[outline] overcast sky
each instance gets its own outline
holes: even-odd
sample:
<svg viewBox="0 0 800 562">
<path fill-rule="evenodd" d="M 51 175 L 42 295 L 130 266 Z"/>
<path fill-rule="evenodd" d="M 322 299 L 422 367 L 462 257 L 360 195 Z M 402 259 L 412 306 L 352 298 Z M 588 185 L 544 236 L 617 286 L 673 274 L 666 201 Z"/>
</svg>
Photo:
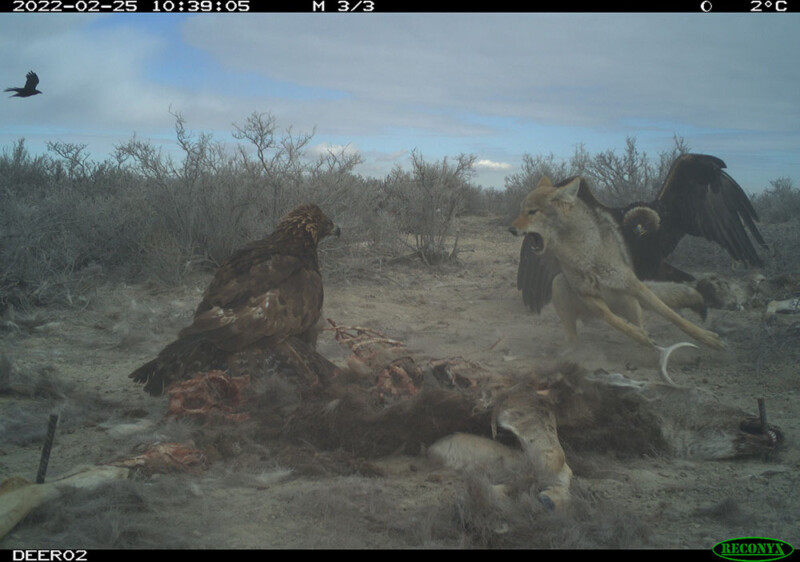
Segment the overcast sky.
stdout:
<svg viewBox="0 0 800 562">
<path fill-rule="evenodd" d="M 96 161 L 133 136 L 174 146 L 173 111 L 182 113 L 190 130 L 213 134 L 216 140 L 233 142 L 230 131 L 254 112 L 271 112 L 280 125 L 301 133 L 316 130 L 310 151 L 345 145 L 365 158 L 357 173 L 381 177 L 397 165 L 407 166 L 411 150 L 418 149 L 427 161 L 464 153 L 477 155 L 476 184 L 502 188 L 505 176 L 518 171 L 523 153 L 569 157 L 580 142 L 591 152 L 624 148 L 626 136 L 636 136 L 638 146 L 652 156 L 671 147 L 674 134 L 684 137 L 693 151 L 716 155 L 726 161 L 729 173 L 751 193 L 769 185 L 769 181 L 786 175 L 800 186 L 800 14 L 401 14 L 86 15 L 82 14 L 32 15 L 2 13 L 0 19 L 0 87 L 23 86 L 28 69 L 38 72 L 42 94 L 27 99 L 0 97 L 0 147 L 6 151 L 21 136 L 33 152 L 43 151 L 47 140 L 84 143 Z"/>
</svg>

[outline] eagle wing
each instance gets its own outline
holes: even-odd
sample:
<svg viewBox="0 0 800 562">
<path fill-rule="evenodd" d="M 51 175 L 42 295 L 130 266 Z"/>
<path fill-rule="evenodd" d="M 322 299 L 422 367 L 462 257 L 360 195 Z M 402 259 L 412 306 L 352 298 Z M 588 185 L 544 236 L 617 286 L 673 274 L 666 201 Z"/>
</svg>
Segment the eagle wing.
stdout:
<svg viewBox="0 0 800 562">
<path fill-rule="evenodd" d="M 539 255 L 533 251 L 533 236 L 529 234 L 523 238 L 520 255 L 517 278 L 517 289 L 522 292 L 523 301 L 526 306 L 538 314 L 545 305 L 550 302 L 552 295 L 552 281 L 561 270 L 559 263 L 549 252 Z"/>
<path fill-rule="evenodd" d="M 739 184 L 724 171 L 727 165 L 720 159 L 710 155 L 686 154 L 677 158 L 673 164 L 655 202 L 661 219 L 661 246 L 663 255 L 669 255 L 685 234 L 703 237 L 724 247 L 732 258 L 752 266 L 762 266 L 763 262 L 757 253 L 751 240 L 750 235 L 764 248 L 768 248 L 755 224 L 759 219 L 749 199 Z"/>
<path fill-rule="evenodd" d="M 294 335 L 301 335 L 314 327 L 320 318 L 323 301 L 323 286 L 319 271 L 305 257 L 272 253 L 256 244 L 236 253 L 218 270 L 196 311 L 193 323 L 179 333 L 179 338 L 203 334 L 207 341 L 226 351 L 238 351 L 265 337 L 280 339 Z"/>
</svg>

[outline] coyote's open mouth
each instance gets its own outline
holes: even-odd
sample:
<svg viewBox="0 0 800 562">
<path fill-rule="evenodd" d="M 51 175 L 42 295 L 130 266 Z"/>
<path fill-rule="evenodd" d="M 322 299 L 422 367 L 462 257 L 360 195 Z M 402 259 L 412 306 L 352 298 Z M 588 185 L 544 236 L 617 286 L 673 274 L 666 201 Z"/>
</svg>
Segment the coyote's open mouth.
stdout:
<svg viewBox="0 0 800 562">
<path fill-rule="evenodd" d="M 531 248 L 536 255 L 544 253 L 545 248 L 545 244 L 544 240 L 540 234 L 534 232 L 532 233 L 528 233 L 527 236 L 529 236 L 531 241 Z"/>
</svg>

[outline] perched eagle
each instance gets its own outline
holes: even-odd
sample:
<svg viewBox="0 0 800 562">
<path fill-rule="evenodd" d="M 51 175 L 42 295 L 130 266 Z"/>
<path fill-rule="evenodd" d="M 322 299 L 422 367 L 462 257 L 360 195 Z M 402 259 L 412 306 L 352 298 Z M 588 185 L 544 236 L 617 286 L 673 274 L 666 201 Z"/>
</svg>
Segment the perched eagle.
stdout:
<svg viewBox="0 0 800 562">
<path fill-rule="evenodd" d="M 677 281 L 695 281 L 691 275 L 676 268 L 665 261 L 685 234 L 703 237 L 724 247 L 732 258 L 754 267 L 763 265 L 750 239 L 747 230 L 762 248 L 768 248 L 755 224 L 758 218 L 753 206 L 741 187 L 724 171 L 725 163 L 715 156 L 696 154 L 684 154 L 675 160 L 655 200 L 651 202 L 636 202 L 620 208 L 605 207 L 593 195 L 586 180 L 582 178 L 578 196 L 591 207 L 602 207 L 615 218 L 619 224 L 631 257 L 635 273 L 642 280 Z M 534 254 L 535 235 L 529 234 L 523 239 L 518 270 L 517 288 L 522 291 L 524 304 L 537 313 L 550 301 L 552 282 L 560 270 L 556 259 L 547 253 L 540 255 Z M 556 185 L 563 186 L 572 181 L 572 176 Z"/>
<path fill-rule="evenodd" d="M 29 71 L 26 76 L 26 82 L 24 87 L 11 87 L 4 90 L 6 92 L 17 92 L 9 97 L 28 97 L 43 93 L 35 88 L 39 82 L 39 78 L 35 72 Z"/>
<path fill-rule="evenodd" d="M 176 340 L 161 351 L 158 356 L 129 375 L 136 382 L 145 384 L 145 390 L 157 396 L 171 383 L 201 371 L 226 368 L 228 359 L 234 354 L 254 348 L 263 349 L 281 345 L 288 337 L 314 344 L 323 303 L 323 288 L 318 261 L 317 247 L 320 240 L 331 233 L 339 237 L 340 229 L 316 205 L 308 204 L 297 208 L 282 218 L 275 231 L 266 238 L 249 244 L 235 252 L 220 265 L 195 312 L 192 324 L 181 331 Z"/>
</svg>

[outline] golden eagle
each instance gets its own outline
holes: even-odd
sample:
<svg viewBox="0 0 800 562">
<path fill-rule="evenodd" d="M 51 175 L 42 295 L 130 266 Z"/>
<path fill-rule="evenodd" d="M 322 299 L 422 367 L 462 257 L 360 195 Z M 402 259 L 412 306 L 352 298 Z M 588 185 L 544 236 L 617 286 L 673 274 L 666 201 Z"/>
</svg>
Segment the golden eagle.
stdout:
<svg viewBox="0 0 800 562">
<path fill-rule="evenodd" d="M 6 92 L 17 92 L 9 97 L 28 97 L 43 93 L 35 88 L 39 82 L 39 78 L 35 72 L 29 71 L 26 76 L 26 82 L 24 87 L 11 87 L 4 90 Z"/>
<path fill-rule="evenodd" d="M 178 339 L 163 349 L 158 356 L 129 375 L 135 382 L 143 383 L 147 392 L 157 396 L 171 383 L 203 371 L 227 368 L 231 355 L 254 348 L 263 349 L 281 345 L 288 338 L 296 338 L 313 345 L 323 303 L 323 288 L 318 261 L 317 247 L 320 240 L 331 234 L 339 236 L 341 230 L 316 205 L 308 204 L 299 207 L 283 217 L 273 233 L 238 250 L 220 265 L 195 312 L 193 323 L 179 332 Z"/>
<path fill-rule="evenodd" d="M 766 245 L 755 224 L 758 220 L 757 214 L 740 185 L 724 171 L 725 163 L 717 157 L 699 154 L 684 154 L 675 160 L 655 200 L 651 202 L 636 202 L 620 208 L 605 207 L 594 197 L 585 179 L 581 178 L 578 196 L 592 208 L 601 207 L 614 217 L 623 233 L 636 275 L 643 280 L 675 281 L 686 282 L 695 280 L 693 276 L 676 268 L 665 261 L 685 234 L 703 237 L 724 247 L 732 258 L 753 267 L 763 266 L 747 231 L 766 250 Z M 533 250 L 536 243 L 535 234 L 529 234 L 523 239 L 518 270 L 517 288 L 522 291 L 524 304 L 537 313 L 550 301 L 553 278 L 560 272 L 559 264 L 548 252 L 538 256 Z M 576 179 L 572 176 L 556 185 L 563 186 Z"/>
</svg>

